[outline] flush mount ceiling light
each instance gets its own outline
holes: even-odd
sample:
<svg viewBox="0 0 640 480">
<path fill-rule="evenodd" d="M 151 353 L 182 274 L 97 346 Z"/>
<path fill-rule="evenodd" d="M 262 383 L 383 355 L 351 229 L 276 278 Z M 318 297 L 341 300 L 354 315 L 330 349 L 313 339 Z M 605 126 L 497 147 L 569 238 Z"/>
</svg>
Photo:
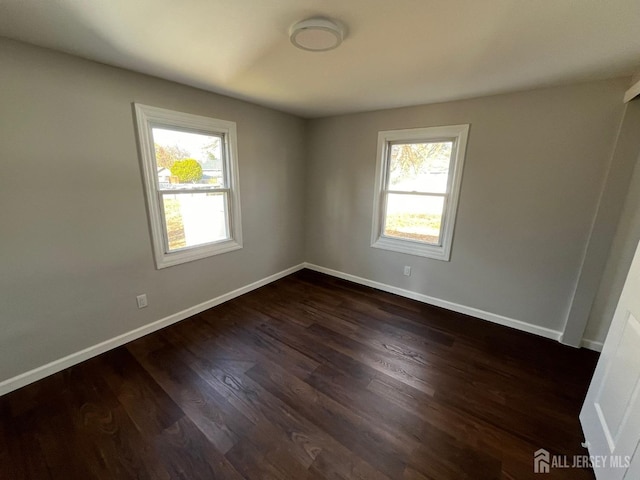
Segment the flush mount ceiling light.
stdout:
<svg viewBox="0 0 640 480">
<path fill-rule="evenodd" d="M 325 18 L 311 18 L 299 22 L 292 26 L 290 30 L 290 39 L 293 45 L 303 50 L 320 52 L 334 49 L 340 45 L 344 37 L 344 28 L 336 22 Z"/>
</svg>

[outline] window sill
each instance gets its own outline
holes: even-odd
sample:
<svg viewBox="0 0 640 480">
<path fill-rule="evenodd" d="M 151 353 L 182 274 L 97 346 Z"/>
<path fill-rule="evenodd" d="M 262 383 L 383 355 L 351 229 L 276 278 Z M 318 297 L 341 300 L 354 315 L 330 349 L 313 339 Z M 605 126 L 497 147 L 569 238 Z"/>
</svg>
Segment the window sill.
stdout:
<svg viewBox="0 0 640 480">
<path fill-rule="evenodd" d="M 371 247 L 412 255 L 425 257 L 443 261 L 450 261 L 450 253 L 444 246 L 430 245 L 408 240 L 404 240 L 381 236 L 371 244 Z"/>
<path fill-rule="evenodd" d="M 160 269 L 201 259 L 229 252 L 243 248 L 243 244 L 235 240 L 224 241 L 200 247 L 196 247 L 170 253 L 163 253 L 156 258 L 156 263 L 157 269 Z"/>
</svg>

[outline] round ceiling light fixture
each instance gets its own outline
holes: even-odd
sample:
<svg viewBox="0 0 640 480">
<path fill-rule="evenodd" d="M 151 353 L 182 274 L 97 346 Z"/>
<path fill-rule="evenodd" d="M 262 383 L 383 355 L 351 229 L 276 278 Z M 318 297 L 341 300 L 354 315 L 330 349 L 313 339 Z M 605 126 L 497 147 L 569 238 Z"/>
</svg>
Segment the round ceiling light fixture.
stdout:
<svg viewBox="0 0 640 480">
<path fill-rule="evenodd" d="M 331 50 L 337 48 L 343 40 L 344 36 L 344 30 L 343 26 L 331 20 L 324 18 L 317 17 L 301 21 L 292 26 L 290 30 L 290 39 L 293 45 L 303 50 L 319 52 Z"/>
</svg>

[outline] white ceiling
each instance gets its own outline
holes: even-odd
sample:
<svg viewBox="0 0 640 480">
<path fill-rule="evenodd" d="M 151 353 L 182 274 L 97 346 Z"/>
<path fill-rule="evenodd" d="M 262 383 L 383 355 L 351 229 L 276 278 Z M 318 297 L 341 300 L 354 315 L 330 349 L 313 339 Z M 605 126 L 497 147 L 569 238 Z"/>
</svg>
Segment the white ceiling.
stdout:
<svg viewBox="0 0 640 480">
<path fill-rule="evenodd" d="M 635 73 L 640 68 L 640 0 L 0 0 L 0 35 L 248 100 L 308 117 L 417 104 L 422 104 Z M 347 38 L 336 51 L 318 53 L 299 51 L 289 43 L 288 28 L 298 21 L 317 14 L 337 19 L 347 25 Z"/>
</svg>

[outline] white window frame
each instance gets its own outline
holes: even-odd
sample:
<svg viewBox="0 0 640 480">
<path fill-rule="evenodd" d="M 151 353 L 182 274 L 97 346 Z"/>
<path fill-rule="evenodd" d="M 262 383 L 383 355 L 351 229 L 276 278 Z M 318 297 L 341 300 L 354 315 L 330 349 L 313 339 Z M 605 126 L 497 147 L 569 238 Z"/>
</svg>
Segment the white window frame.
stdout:
<svg viewBox="0 0 640 480">
<path fill-rule="evenodd" d="M 463 171 L 465 155 L 469 129 L 469 124 L 383 131 L 378 132 L 377 159 L 373 214 L 371 247 L 446 261 L 450 260 L 452 244 Z M 384 224 L 386 216 L 386 198 L 389 193 L 398 193 L 388 188 L 390 160 L 390 146 L 394 143 L 428 143 L 440 141 L 453 141 L 446 193 L 427 193 L 433 196 L 442 196 L 444 200 L 443 214 L 440 233 L 440 243 L 436 245 L 414 240 L 396 238 L 384 235 Z M 415 195 L 425 192 L 414 192 Z M 403 194 L 412 193 L 402 191 Z"/>
<path fill-rule="evenodd" d="M 235 122 L 227 121 L 134 103 L 140 153 L 149 220 L 156 267 L 159 269 L 236 250 L 242 248 L 242 236 L 237 154 L 237 135 Z M 181 249 L 170 252 L 164 222 L 163 204 L 161 197 L 164 191 L 160 189 L 157 172 L 152 129 L 155 127 L 165 128 L 180 131 L 213 135 L 222 137 L 223 167 L 225 178 L 225 187 L 204 186 L 191 189 L 188 193 L 217 192 L 225 192 L 227 197 L 227 215 L 229 239 Z"/>
</svg>

